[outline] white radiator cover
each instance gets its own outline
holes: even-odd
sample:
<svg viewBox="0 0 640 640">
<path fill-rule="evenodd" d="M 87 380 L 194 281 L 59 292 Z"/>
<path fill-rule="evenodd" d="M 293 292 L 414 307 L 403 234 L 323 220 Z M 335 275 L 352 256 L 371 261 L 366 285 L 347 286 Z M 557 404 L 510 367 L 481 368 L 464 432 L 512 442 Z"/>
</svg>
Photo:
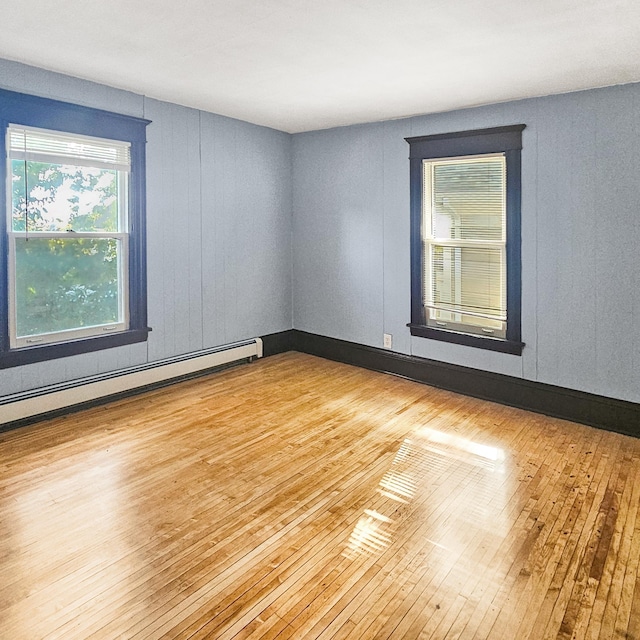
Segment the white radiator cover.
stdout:
<svg viewBox="0 0 640 640">
<path fill-rule="evenodd" d="M 0 425 L 28 418 L 106 397 L 177 378 L 190 375 L 244 359 L 259 358 L 263 356 L 262 341 L 259 337 L 251 340 L 226 345 L 205 351 L 185 355 L 127 369 L 50 386 L 5 397 L 0 400 Z"/>
</svg>

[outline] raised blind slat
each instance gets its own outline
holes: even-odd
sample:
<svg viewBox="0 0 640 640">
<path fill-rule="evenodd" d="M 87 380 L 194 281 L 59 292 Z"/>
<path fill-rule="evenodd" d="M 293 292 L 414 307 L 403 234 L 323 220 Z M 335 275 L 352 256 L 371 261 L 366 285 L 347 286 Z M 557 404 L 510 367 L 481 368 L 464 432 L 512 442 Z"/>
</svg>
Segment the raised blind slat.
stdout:
<svg viewBox="0 0 640 640">
<path fill-rule="evenodd" d="M 8 129 L 8 156 L 13 159 L 48 163 L 94 167 L 106 169 L 129 171 L 131 166 L 130 155 L 130 143 L 78 135 L 61 133 L 29 127 L 10 125 Z"/>
</svg>

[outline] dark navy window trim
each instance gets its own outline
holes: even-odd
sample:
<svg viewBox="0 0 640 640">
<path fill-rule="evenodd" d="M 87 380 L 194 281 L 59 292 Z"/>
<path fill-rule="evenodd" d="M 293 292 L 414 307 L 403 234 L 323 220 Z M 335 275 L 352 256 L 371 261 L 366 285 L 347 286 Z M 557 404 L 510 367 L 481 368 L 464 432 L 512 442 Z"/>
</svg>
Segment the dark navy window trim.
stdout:
<svg viewBox="0 0 640 640">
<path fill-rule="evenodd" d="M 521 166 L 522 132 L 526 125 L 521 124 L 494 128 L 407 138 L 410 148 L 411 232 L 411 321 L 408 325 L 412 335 L 517 355 L 521 355 L 524 345 L 521 340 Z M 506 339 L 474 335 L 427 326 L 423 298 L 422 197 L 422 160 L 477 155 L 504 152 L 507 169 L 506 237 L 507 281 L 507 320 Z"/>
<path fill-rule="evenodd" d="M 149 330 L 147 326 L 146 255 L 146 202 L 145 163 L 146 127 L 151 121 L 148 120 L 59 101 L 0 89 L 0 254 L 2 258 L 0 265 L 0 369 L 114 347 L 146 340 Z M 131 169 L 129 186 L 129 329 L 118 333 L 37 346 L 10 349 L 8 322 L 8 286 L 7 195 L 6 191 L 7 165 L 5 137 L 8 123 L 131 142 Z"/>
</svg>

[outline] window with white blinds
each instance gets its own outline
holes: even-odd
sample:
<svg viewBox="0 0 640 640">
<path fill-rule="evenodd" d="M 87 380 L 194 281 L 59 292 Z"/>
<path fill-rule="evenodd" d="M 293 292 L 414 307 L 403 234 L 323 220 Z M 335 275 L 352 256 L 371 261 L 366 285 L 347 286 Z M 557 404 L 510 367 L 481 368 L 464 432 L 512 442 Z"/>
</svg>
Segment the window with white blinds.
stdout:
<svg viewBox="0 0 640 640">
<path fill-rule="evenodd" d="M 150 120 L 0 88 L 0 164 L 5 170 L 5 197 L 0 200 L 0 369 L 47 361 L 146 341 L 150 330 L 147 324 L 146 248 L 146 129 Z"/>
<path fill-rule="evenodd" d="M 460 330 L 504 338 L 506 334 L 506 168 L 504 153 L 473 157 L 423 161 L 424 301 L 427 312 L 427 325 Z"/>
<path fill-rule="evenodd" d="M 410 148 L 411 220 L 411 321 L 408 325 L 412 336 L 426 338 L 517 355 L 521 355 L 524 344 L 521 340 L 521 215 L 520 211 L 522 134 L 525 124 L 407 138 Z"/>
<path fill-rule="evenodd" d="M 129 243 L 128 220 L 130 157 L 130 143 L 10 124 L 6 132 L 10 204 L 7 223 L 9 252 L 9 338 L 12 349 L 127 331 L 129 327 L 128 282 Z"/>
</svg>

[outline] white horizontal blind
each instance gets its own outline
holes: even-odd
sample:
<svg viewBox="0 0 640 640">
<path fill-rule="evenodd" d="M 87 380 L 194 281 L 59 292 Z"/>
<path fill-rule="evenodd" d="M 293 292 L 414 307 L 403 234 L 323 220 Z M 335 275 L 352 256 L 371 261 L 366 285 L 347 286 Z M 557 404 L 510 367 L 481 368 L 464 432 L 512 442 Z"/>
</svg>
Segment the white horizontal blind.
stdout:
<svg viewBox="0 0 640 640">
<path fill-rule="evenodd" d="M 130 171 L 130 143 L 79 135 L 14 125 L 8 125 L 8 154 L 11 159 L 32 161 L 57 164 L 84 166 L 125 171 Z"/>
<path fill-rule="evenodd" d="M 506 163 L 504 154 L 423 161 L 423 178 L 424 280 L 425 286 L 424 299 L 428 317 L 438 325 L 468 325 L 471 332 L 482 332 L 503 335 L 506 318 Z"/>
</svg>

